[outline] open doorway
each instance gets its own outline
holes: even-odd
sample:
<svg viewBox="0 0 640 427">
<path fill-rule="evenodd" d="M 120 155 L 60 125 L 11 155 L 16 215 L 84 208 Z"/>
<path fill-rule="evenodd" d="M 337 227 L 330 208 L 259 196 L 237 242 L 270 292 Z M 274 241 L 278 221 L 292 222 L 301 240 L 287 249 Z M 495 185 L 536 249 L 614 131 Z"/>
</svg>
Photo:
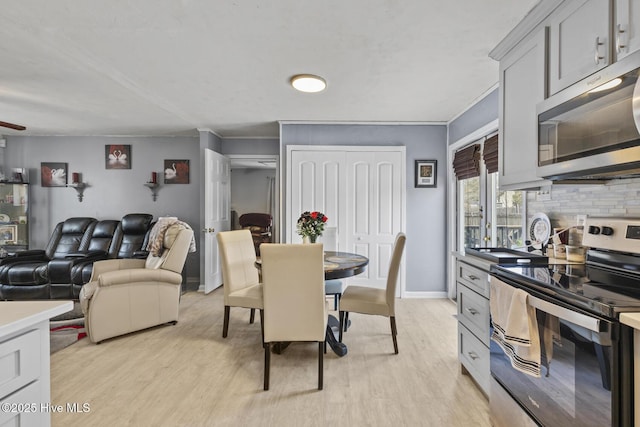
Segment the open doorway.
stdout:
<svg viewBox="0 0 640 427">
<path fill-rule="evenodd" d="M 261 213 L 270 214 L 273 219 L 272 242 L 279 241 L 279 201 L 278 156 L 274 155 L 227 155 L 230 160 L 231 176 L 230 202 L 231 216 L 231 229 L 240 229 L 239 217 L 248 213 Z"/>
</svg>

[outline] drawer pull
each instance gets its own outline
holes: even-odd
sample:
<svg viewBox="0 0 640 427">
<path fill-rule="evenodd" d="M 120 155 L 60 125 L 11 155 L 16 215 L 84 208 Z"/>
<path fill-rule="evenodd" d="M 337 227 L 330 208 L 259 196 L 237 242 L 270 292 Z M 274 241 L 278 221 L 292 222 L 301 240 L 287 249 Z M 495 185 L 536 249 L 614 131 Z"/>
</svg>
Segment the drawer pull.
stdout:
<svg viewBox="0 0 640 427">
<path fill-rule="evenodd" d="M 466 309 L 471 315 L 475 315 L 479 313 L 478 311 L 472 308 L 466 308 Z"/>
<path fill-rule="evenodd" d="M 475 360 L 479 358 L 480 357 L 476 354 L 478 353 L 472 352 L 468 352 L 469 357 L 473 360 Z"/>
<path fill-rule="evenodd" d="M 476 281 L 474 280 L 479 280 L 480 278 L 474 275 L 470 275 L 469 274 L 468 279 L 472 280 Z"/>
</svg>

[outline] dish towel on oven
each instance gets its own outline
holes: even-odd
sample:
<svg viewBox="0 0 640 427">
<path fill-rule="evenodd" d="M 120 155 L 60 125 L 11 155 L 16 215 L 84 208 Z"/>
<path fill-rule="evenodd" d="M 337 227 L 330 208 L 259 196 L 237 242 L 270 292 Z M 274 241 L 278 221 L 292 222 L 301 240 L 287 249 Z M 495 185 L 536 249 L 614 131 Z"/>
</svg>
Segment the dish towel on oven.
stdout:
<svg viewBox="0 0 640 427">
<path fill-rule="evenodd" d="M 492 278 L 490 288 L 490 309 L 492 320 L 493 331 L 491 339 L 498 344 L 509 358 L 513 367 L 518 370 L 535 377 L 540 377 L 540 341 L 536 316 L 536 310 L 528 304 L 528 294 L 523 290 L 512 287 Z"/>
</svg>

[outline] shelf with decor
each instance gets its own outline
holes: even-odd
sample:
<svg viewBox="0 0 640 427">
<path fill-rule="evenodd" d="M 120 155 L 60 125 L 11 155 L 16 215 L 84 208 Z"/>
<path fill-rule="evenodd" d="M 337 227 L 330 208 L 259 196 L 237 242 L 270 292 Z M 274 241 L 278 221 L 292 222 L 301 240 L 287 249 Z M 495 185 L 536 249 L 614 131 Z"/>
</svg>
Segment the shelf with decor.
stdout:
<svg viewBox="0 0 640 427">
<path fill-rule="evenodd" d="M 0 183 L 0 248 L 9 253 L 29 248 L 29 184 L 21 183 L 10 183 Z M 4 251 L 0 251 L 0 256 L 3 252 Z"/>
</svg>

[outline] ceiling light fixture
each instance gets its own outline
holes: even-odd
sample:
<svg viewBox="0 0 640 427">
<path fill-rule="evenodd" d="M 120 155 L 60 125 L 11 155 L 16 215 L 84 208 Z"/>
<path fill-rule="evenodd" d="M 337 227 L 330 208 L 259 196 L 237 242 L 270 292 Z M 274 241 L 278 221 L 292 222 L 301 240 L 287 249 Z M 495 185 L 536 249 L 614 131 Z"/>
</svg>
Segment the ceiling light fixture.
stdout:
<svg viewBox="0 0 640 427">
<path fill-rule="evenodd" d="M 593 93 L 602 91 L 607 90 L 613 88 L 617 86 L 622 82 L 622 78 L 616 78 L 595 88 L 589 91 L 589 93 Z"/>
<path fill-rule="evenodd" d="M 320 92 L 324 90 L 327 86 L 326 81 L 321 77 L 315 75 L 307 74 L 300 74 L 292 77 L 290 81 L 292 86 L 299 91 L 311 93 Z"/>
</svg>

